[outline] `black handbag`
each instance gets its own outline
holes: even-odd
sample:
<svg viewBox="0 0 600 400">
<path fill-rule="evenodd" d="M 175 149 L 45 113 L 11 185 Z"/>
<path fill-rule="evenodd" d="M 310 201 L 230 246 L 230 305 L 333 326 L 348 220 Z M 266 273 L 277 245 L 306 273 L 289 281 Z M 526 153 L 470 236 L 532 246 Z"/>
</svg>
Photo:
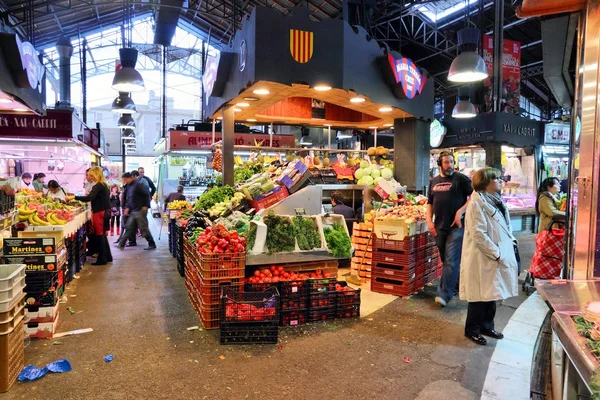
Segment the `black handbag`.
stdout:
<svg viewBox="0 0 600 400">
<path fill-rule="evenodd" d="M 518 275 L 520 275 L 521 271 L 521 261 L 518 246 L 517 240 L 513 241 L 513 245 L 515 256 L 517 262 L 518 268 Z"/>
</svg>

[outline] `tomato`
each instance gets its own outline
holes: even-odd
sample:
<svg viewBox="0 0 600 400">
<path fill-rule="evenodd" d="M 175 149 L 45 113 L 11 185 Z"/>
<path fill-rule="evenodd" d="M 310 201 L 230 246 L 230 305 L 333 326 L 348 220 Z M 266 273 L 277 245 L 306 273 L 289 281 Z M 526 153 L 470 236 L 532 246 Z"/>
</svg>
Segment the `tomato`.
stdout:
<svg viewBox="0 0 600 400">
<path fill-rule="evenodd" d="M 270 265 L 269 270 L 273 272 L 274 271 L 277 269 L 275 266 L 271 266 Z"/>
<path fill-rule="evenodd" d="M 255 270 L 254 272 L 254 276 L 257 277 L 261 276 L 260 275 L 260 271 L 259 270 Z"/>
<path fill-rule="evenodd" d="M 276 277 L 279 277 L 280 276 L 280 272 L 278 270 L 274 270 L 276 271 L 273 271 L 273 275 Z"/>
<path fill-rule="evenodd" d="M 269 269 L 263 269 L 262 272 L 262 274 L 266 275 L 264 276 L 269 276 L 271 274 Z"/>
<path fill-rule="evenodd" d="M 284 267 L 282 266 L 280 266 L 277 268 L 280 273 L 283 272 L 284 272 Z"/>
</svg>

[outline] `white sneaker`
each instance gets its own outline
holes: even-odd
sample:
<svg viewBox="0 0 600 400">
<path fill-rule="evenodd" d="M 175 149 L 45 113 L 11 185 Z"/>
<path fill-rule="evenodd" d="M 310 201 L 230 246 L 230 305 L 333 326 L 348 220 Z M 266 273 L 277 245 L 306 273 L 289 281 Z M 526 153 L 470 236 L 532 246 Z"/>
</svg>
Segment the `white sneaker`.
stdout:
<svg viewBox="0 0 600 400">
<path fill-rule="evenodd" d="M 447 304 L 447 302 L 442 298 L 438 296 L 435 297 L 435 302 L 439 304 L 443 307 L 445 307 Z"/>
</svg>

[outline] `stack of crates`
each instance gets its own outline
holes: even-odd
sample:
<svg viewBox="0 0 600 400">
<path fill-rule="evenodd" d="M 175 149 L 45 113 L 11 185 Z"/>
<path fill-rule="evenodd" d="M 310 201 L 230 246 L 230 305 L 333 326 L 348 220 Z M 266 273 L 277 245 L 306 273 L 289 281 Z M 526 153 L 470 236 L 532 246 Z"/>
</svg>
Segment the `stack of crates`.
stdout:
<svg viewBox="0 0 600 400">
<path fill-rule="evenodd" d="M 65 283 L 69 283 L 72 281 L 77 269 L 77 248 L 76 239 L 77 233 L 75 233 L 69 237 L 64 239 L 67 252 L 67 269 L 65 272 Z"/>
<path fill-rule="evenodd" d="M 24 368 L 24 328 L 23 321 L 25 317 L 25 296 L 23 292 L 25 285 L 25 265 L 21 264 L 16 265 L 10 264 L 0 265 L 0 393 L 8 391 L 12 385 L 16 380 L 19 373 Z"/>
<path fill-rule="evenodd" d="M 176 251 L 177 265 L 178 271 L 182 277 L 185 276 L 184 269 L 185 269 L 184 258 L 184 241 L 185 239 L 184 234 L 185 228 L 177 223 Z"/>
<path fill-rule="evenodd" d="M 192 248 L 187 251 L 185 259 L 186 264 L 184 273 L 186 278 L 186 287 L 191 301 L 201 320 L 204 329 L 215 329 L 220 327 L 220 315 L 221 293 L 224 288 L 228 287 L 235 291 L 242 292 L 244 287 L 245 265 L 245 253 L 206 255 L 201 255 Z"/>
<path fill-rule="evenodd" d="M 303 324 L 307 322 L 308 314 L 308 306 L 309 284 L 307 280 L 289 280 L 280 282 L 281 308 L 281 313 L 280 324 L 283 326 L 294 326 Z"/>
<path fill-rule="evenodd" d="M 225 287 L 222 294 L 220 311 L 221 315 L 220 344 L 276 344 L 278 340 L 278 327 L 280 319 L 279 313 L 280 303 L 279 293 L 274 286 L 262 292 L 239 292 L 231 288 Z"/>
<path fill-rule="evenodd" d="M 64 289 L 65 275 L 67 264 L 67 252 L 63 241 L 57 244 L 55 237 L 47 237 L 43 238 L 8 238 L 4 240 L 4 264 L 25 264 L 25 269 L 26 317 L 25 334 L 32 338 L 53 338 L 59 319 L 58 306 L 58 298 Z M 40 313 L 44 317 L 39 317 Z"/>
<path fill-rule="evenodd" d="M 376 292 L 406 297 L 414 293 L 423 288 L 424 284 L 424 261 L 420 262 L 419 270 L 417 267 L 418 235 L 407 236 L 402 240 L 394 240 L 377 238 L 374 234 L 373 239 L 373 263 L 371 285 L 371 290 Z"/>
<path fill-rule="evenodd" d="M 352 233 L 352 242 L 355 249 L 354 257 L 352 258 L 351 265 L 352 270 L 356 270 L 359 277 L 364 278 L 371 278 L 372 268 L 372 246 L 370 245 L 373 227 L 373 224 L 361 223 L 354 223 Z"/>
<path fill-rule="evenodd" d="M 342 287 L 344 290 L 337 291 L 336 296 L 336 318 L 352 318 L 360 316 L 361 294 L 361 288 L 355 289 L 349 287 L 345 281 L 338 282 L 338 286 Z"/>
<path fill-rule="evenodd" d="M 417 269 L 423 269 L 424 283 L 426 285 L 437 279 L 439 256 L 438 250 L 435 242 L 435 238 L 428 232 L 418 235 L 417 242 L 418 249 L 417 254 Z"/>
<path fill-rule="evenodd" d="M 168 229 L 168 233 L 169 249 L 170 252 L 174 258 L 177 256 L 177 226 L 176 219 L 169 219 Z"/>
<path fill-rule="evenodd" d="M 76 234 L 75 246 L 76 256 L 76 264 L 75 273 L 79 273 L 85 264 L 86 260 L 85 232 L 85 227 L 80 227 Z"/>
<path fill-rule="evenodd" d="M 337 295 L 336 288 L 337 278 L 321 278 L 317 279 L 308 279 L 308 313 L 307 322 L 325 321 L 327 320 L 334 319 L 336 315 L 336 299 Z"/>
</svg>

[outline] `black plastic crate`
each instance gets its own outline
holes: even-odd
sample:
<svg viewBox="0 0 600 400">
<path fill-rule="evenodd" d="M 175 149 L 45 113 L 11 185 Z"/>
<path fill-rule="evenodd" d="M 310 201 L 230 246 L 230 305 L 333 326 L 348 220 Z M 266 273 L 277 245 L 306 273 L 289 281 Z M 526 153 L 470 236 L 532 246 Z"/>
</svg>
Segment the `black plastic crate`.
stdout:
<svg viewBox="0 0 600 400">
<path fill-rule="evenodd" d="M 14 210 L 15 206 L 15 195 L 10 195 L 6 194 L 3 190 L 0 190 L 0 213 L 8 213 Z"/>
<path fill-rule="evenodd" d="M 56 289 L 58 282 L 58 271 L 47 272 L 27 272 L 25 278 L 25 283 L 26 285 L 24 291 L 27 293 L 43 292 L 47 291 L 52 288 Z"/>
<path fill-rule="evenodd" d="M 280 300 L 281 308 L 281 312 L 288 311 L 298 310 L 302 310 L 307 308 L 308 300 L 308 295 L 301 295 L 299 296 L 281 296 Z"/>
<path fill-rule="evenodd" d="M 358 289 L 350 288 L 350 290 L 340 291 L 336 291 L 337 299 L 336 305 L 338 306 L 343 305 L 360 304 L 361 298 L 361 290 L 359 287 Z M 349 287 L 345 281 L 340 281 L 337 285 L 344 287 Z"/>
<path fill-rule="evenodd" d="M 334 291 L 324 291 L 322 292 L 311 292 L 308 297 L 308 307 L 309 311 L 316 308 L 327 307 L 335 307 L 336 303 L 337 293 Z"/>
<path fill-rule="evenodd" d="M 49 306 L 53 306 L 57 304 L 59 298 L 57 290 L 48 290 L 50 291 L 38 292 L 26 292 L 26 304 L 30 306 L 42 306 L 44 307 Z"/>
<path fill-rule="evenodd" d="M 331 307 L 324 307 L 311 309 L 308 311 L 307 322 L 316 322 L 330 320 L 335 318 L 336 314 L 336 307 L 335 306 Z"/>
<path fill-rule="evenodd" d="M 256 324 L 252 325 L 242 324 L 222 324 L 220 330 L 220 344 L 277 344 L 278 340 L 278 326 L 271 324 Z"/>
<path fill-rule="evenodd" d="M 344 305 L 338 305 L 336 309 L 336 317 L 339 318 L 351 318 L 360 317 L 360 303 L 356 304 Z"/>
<path fill-rule="evenodd" d="M 301 310 L 285 310 L 287 311 L 282 310 L 281 313 L 280 326 L 295 326 L 305 324 L 307 321 L 308 315 L 308 311 L 305 309 Z"/>
<path fill-rule="evenodd" d="M 244 290 L 247 292 L 263 292 L 268 290 L 271 288 L 276 288 L 279 292 L 279 287 L 278 283 L 246 283 L 244 286 Z"/>
<path fill-rule="evenodd" d="M 225 286 L 222 291 L 221 302 L 221 326 L 229 324 L 246 324 L 254 322 L 261 323 L 271 323 L 275 325 L 279 324 L 279 319 L 280 297 L 277 288 L 272 287 L 265 291 L 261 292 L 240 292 Z"/>
<path fill-rule="evenodd" d="M 284 281 L 280 281 L 280 285 L 279 289 L 282 297 L 293 296 L 299 296 L 308 295 L 309 289 L 309 285 L 308 280 L 286 280 Z"/>
<path fill-rule="evenodd" d="M 337 278 L 321 278 L 317 279 L 308 279 L 308 288 L 311 293 L 316 292 L 324 292 L 335 291 L 335 286 L 337 282 Z"/>
</svg>

